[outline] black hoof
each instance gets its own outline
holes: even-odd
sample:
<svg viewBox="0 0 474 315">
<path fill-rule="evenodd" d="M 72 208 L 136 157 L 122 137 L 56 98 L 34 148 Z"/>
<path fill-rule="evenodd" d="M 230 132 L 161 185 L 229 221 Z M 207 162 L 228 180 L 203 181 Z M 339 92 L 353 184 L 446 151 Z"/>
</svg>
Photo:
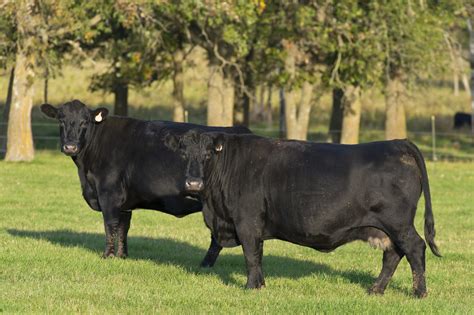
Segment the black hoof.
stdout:
<svg viewBox="0 0 474 315">
<path fill-rule="evenodd" d="M 214 266 L 215 261 L 209 261 L 206 259 L 205 259 L 200 263 L 200 267 L 205 268 L 210 268 Z"/>
<path fill-rule="evenodd" d="M 415 289 L 414 293 L 414 297 L 419 298 L 419 299 L 426 298 L 428 294 L 427 291 L 416 291 Z"/>
</svg>

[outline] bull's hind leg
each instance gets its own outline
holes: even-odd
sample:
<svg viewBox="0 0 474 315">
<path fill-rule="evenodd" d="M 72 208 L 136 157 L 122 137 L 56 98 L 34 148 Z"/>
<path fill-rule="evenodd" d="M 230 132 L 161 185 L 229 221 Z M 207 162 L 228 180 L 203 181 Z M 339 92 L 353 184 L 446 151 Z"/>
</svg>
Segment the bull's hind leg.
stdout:
<svg viewBox="0 0 474 315">
<path fill-rule="evenodd" d="M 128 257 L 128 245 L 127 238 L 131 220 L 132 215 L 132 211 L 122 211 L 120 214 L 120 219 L 118 229 L 118 242 L 117 257 L 124 258 Z"/>
<path fill-rule="evenodd" d="M 385 250 L 383 254 L 383 264 L 382 269 L 380 274 L 375 282 L 369 290 L 369 294 L 383 294 L 397 267 L 403 255 L 400 251 L 392 246 L 392 248 Z"/>
<path fill-rule="evenodd" d="M 211 237 L 211 243 L 207 252 L 206 255 L 201 263 L 201 267 L 212 267 L 217 259 L 222 248 L 216 240 L 212 234 Z"/>
<path fill-rule="evenodd" d="M 413 276 L 413 283 L 414 295 L 419 298 L 427 297 L 427 294 L 425 276 L 425 255 L 426 245 L 424 241 L 416 231 L 414 227 L 411 226 L 396 234 L 394 241 L 407 258 L 411 268 Z"/>
</svg>

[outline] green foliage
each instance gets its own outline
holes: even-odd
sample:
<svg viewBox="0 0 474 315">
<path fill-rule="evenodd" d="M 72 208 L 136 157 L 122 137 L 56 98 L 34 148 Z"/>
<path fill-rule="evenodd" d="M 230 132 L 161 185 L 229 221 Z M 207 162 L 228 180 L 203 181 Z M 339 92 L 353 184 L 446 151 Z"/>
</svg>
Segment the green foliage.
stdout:
<svg viewBox="0 0 474 315">
<path fill-rule="evenodd" d="M 157 75 L 154 68 L 154 62 L 156 54 L 157 41 L 160 41 L 160 34 L 155 32 L 152 27 L 153 22 L 149 5 L 145 2 L 121 1 L 98 1 L 87 1 L 82 9 L 86 11 L 89 19 L 98 21 L 91 28 L 84 32 L 82 40 L 84 46 L 94 58 L 105 61 L 109 64 L 106 71 L 93 76 L 91 86 L 92 91 L 100 89 L 112 92 L 118 84 L 141 86 L 148 85 L 155 80 Z"/>
<path fill-rule="evenodd" d="M 12 62 L 16 49 L 16 33 L 15 16 L 13 13 L 14 8 L 12 4 L 6 3 L 0 5 L 0 69 L 5 67 Z"/>
<path fill-rule="evenodd" d="M 443 27 L 453 12 L 442 11 L 437 2 L 414 2 L 406 0 L 387 0 L 382 2 L 376 18 L 381 22 L 381 45 L 385 56 L 384 61 L 385 75 L 384 80 L 397 76 L 409 83 L 419 78 L 428 76 L 445 67 L 449 57 L 447 53 Z"/>
</svg>

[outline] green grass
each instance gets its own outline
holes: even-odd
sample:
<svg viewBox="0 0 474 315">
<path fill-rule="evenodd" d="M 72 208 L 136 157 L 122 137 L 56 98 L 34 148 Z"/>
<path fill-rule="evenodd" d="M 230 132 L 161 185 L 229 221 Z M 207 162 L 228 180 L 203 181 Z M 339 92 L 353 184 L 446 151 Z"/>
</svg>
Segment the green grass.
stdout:
<svg viewBox="0 0 474 315">
<path fill-rule="evenodd" d="M 428 163 L 431 182 L 438 244 L 445 257 L 439 259 L 427 251 L 427 277 L 429 297 L 421 301 L 411 297 L 412 280 L 408 264 L 405 259 L 401 263 L 384 296 L 367 296 L 366 291 L 381 269 L 381 253 L 360 242 L 352 243 L 327 254 L 280 241 L 265 241 L 263 265 L 267 287 L 256 292 L 243 289 L 246 280 L 244 260 L 240 248 L 224 249 L 214 268 L 201 270 L 198 266 L 206 251 L 209 240 L 209 232 L 205 227 L 200 213 L 179 219 L 153 211 L 136 211 L 132 220 L 129 245 L 129 259 L 100 259 L 104 241 L 102 214 L 90 210 L 82 198 L 75 167 L 70 159 L 59 154 L 44 151 L 37 154 L 35 162 L 15 164 L 0 161 L 0 312 L 15 313 L 153 313 L 289 313 L 372 313 L 376 314 L 397 313 L 434 313 L 445 314 L 474 312 L 474 280 L 472 269 L 474 258 L 474 226 L 473 217 L 474 165 L 470 163 Z M 423 206 L 421 201 L 416 221 L 418 231 L 422 233 Z"/>
</svg>

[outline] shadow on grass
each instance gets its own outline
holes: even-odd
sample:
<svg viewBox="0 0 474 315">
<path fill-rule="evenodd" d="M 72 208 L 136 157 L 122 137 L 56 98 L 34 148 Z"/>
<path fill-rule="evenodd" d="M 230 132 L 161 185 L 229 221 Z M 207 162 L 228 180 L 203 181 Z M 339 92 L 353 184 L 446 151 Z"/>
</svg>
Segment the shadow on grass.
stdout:
<svg viewBox="0 0 474 315">
<path fill-rule="evenodd" d="M 213 273 L 218 275 L 225 284 L 241 285 L 231 276 L 235 273 L 245 275 L 245 265 L 243 255 L 225 254 L 225 248 L 221 253 L 215 267 L 209 270 L 199 267 L 199 263 L 206 253 L 204 249 L 183 242 L 165 238 L 153 238 L 132 236 L 128 238 L 129 254 L 128 260 L 151 260 L 158 264 L 170 264 L 180 266 L 190 273 L 199 274 Z M 323 277 L 336 278 L 345 278 L 348 282 L 357 284 L 367 290 L 376 279 L 370 273 L 358 271 L 342 271 L 336 270 L 327 265 L 286 257 L 271 255 L 264 255 L 263 261 L 264 273 L 268 276 L 296 279 L 315 274 Z M 81 247 L 101 255 L 104 244 L 104 235 L 95 233 L 77 232 L 67 230 L 45 231 L 36 231 L 10 229 L 6 230 L 11 236 L 44 240 L 65 247 Z M 405 290 L 391 283 L 390 287 L 405 294 L 411 294 Z"/>
</svg>

